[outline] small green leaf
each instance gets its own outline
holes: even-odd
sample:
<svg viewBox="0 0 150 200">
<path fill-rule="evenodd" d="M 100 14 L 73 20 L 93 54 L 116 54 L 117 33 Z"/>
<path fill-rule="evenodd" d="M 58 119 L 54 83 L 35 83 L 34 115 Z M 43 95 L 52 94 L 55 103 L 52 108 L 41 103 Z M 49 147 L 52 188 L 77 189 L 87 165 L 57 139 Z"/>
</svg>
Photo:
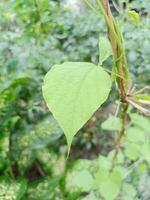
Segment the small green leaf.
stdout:
<svg viewBox="0 0 150 200">
<path fill-rule="evenodd" d="M 127 129 L 127 133 L 126 136 L 127 134 L 127 139 L 132 142 L 136 142 L 134 143 L 139 142 L 145 142 L 146 138 L 145 133 L 145 131 L 139 127 L 131 127 Z"/>
<path fill-rule="evenodd" d="M 89 195 L 82 199 L 83 200 L 98 200 L 98 199 L 93 192 L 89 194 Z"/>
<path fill-rule="evenodd" d="M 31 77 L 25 76 L 20 76 L 19 78 L 19 76 L 11 80 L 7 81 L 3 82 L 5 83 L 2 82 L 0 86 L 0 93 L 2 93 L 11 88 L 14 88 L 18 86 L 23 85 L 27 83 L 31 80 Z"/>
<path fill-rule="evenodd" d="M 127 177 L 128 176 L 128 172 L 127 168 L 123 167 L 123 165 L 121 166 L 122 165 L 117 165 L 115 168 L 120 174 L 122 178 L 123 179 Z"/>
<path fill-rule="evenodd" d="M 140 150 L 142 155 L 145 160 L 150 161 L 150 143 L 149 142 L 145 143 L 145 144 L 141 146 Z"/>
<path fill-rule="evenodd" d="M 102 156 L 99 156 L 98 160 L 99 162 L 99 166 L 101 169 L 105 169 L 110 170 L 111 166 L 112 163 L 110 159 L 106 157 L 101 155 Z"/>
<path fill-rule="evenodd" d="M 150 134 L 150 130 L 149 132 L 150 128 L 150 120 L 147 118 L 141 115 L 135 113 L 131 113 L 130 115 L 131 121 L 132 124 L 137 126 L 141 128 L 146 131 L 146 132 Z"/>
<path fill-rule="evenodd" d="M 134 143 L 127 143 L 125 147 L 125 154 L 129 159 L 134 160 L 135 160 L 141 156 L 140 147 L 140 146 Z"/>
<path fill-rule="evenodd" d="M 89 172 L 90 171 L 84 170 L 82 171 L 76 172 L 76 173 L 72 181 L 73 181 L 73 186 L 80 188 L 81 190 L 85 192 L 89 191 L 93 188 L 94 184 L 94 180 L 92 176 Z"/>
<path fill-rule="evenodd" d="M 141 163 L 138 167 L 139 172 L 142 174 L 146 173 L 148 169 L 148 167 L 147 163 Z"/>
<path fill-rule="evenodd" d="M 95 169 L 97 169 L 98 165 L 97 159 L 93 160 L 80 159 L 82 160 L 78 160 L 70 166 L 72 167 L 67 171 L 67 174 L 65 179 L 66 185 L 66 189 L 72 193 L 80 192 L 89 190 L 91 191 L 94 187 L 95 182 L 93 177 L 91 175 L 95 173 Z M 87 176 L 85 179 L 84 177 L 87 175 Z M 84 181 L 87 180 L 87 183 Z M 80 179 L 83 178 L 82 180 Z M 92 189 L 89 189 L 90 188 Z"/>
<path fill-rule="evenodd" d="M 107 120 L 103 122 L 101 126 L 103 129 L 112 131 L 116 131 L 121 129 L 121 120 L 118 118 L 114 116 L 110 116 Z"/>
<path fill-rule="evenodd" d="M 100 51 L 99 55 L 100 53 L 99 58 L 99 64 L 102 65 L 105 60 L 110 56 L 112 55 L 112 49 L 109 41 L 107 37 L 100 37 L 99 40 L 99 53 Z"/>
<path fill-rule="evenodd" d="M 2 176 L 4 177 L 0 177 L 0 199 L 5 200 L 12 200 L 12 199 L 16 200 L 20 200 L 23 196 L 26 191 L 27 187 L 27 183 L 26 183 L 25 179 L 21 178 L 19 180 L 15 181 L 9 178 L 10 177 L 6 177 Z"/>
<path fill-rule="evenodd" d="M 121 187 L 122 178 L 120 172 L 114 169 L 112 172 L 108 172 L 110 171 L 104 169 L 100 169 L 97 174 L 96 177 L 96 182 L 97 186 L 99 189 L 101 194 L 105 199 L 106 200 L 114 200 L 118 195 L 120 191 Z"/>
<path fill-rule="evenodd" d="M 34 200 L 44 200 L 57 199 L 57 198 L 61 200 L 63 199 L 62 194 L 60 190 L 59 185 L 60 178 L 59 176 L 49 177 L 41 179 L 38 181 L 33 181 L 29 186 L 27 190 L 27 194 L 25 199 Z"/>
<path fill-rule="evenodd" d="M 122 194 L 125 200 L 131 200 L 135 199 L 136 193 L 136 191 L 134 187 L 132 187 L 134 186 L 128 183 L 125 183 L 123 186 L 123 190 Z"/>
<path fill-rule="evenodd" d="M 116 163 L 121 164 L 124 162 L 124 156 L 121 150 L 121 148 L 118 152 L 118 153 L 116 157 Z M 108 157 L 109 160 L 112 161 L 115 155 L 116 151 L 115 150 L 111 150 L 113 151 L 109 152 Z"/>
<path fill-rule="evenodd" d="M 116 81 L 118 76 L 118 74 L 117 69 L 115 64 L 113 64 L 111 75 L 113 81 Z"/>
<path fill-rule="evenodd" d="M 134 10 L 130 10 L 129 12 L 128 10 L 128 15 L 130 18 L 130 19 L 134 25 L 138 26 L 140 23 L 140 17 L 138 13 Z"/>
<path fill-rule="evenodd" d="M 110 91 L 111 85 L 111 80 L 108 74 L 104 70 L 104 69 L 91 63 L 73 62 L 67 62 L 61 65 L 55 65 L 47 74 L 44 79 L 43 92 L 44 97 L 49 109 L 53 114 L 57 121 L 58 121 L 66 136 L 68 145 L 68 149 L 70 149 L 73 137 L 77 132 L 89 119 L 94 113 L 106 100 Z"/>
<path fill-rule="evenodd" d="M 135 95 L 134 98 L 139 100 L 143 100 L 150 101 L 150 95 L 148 94 L 137 94 L 139 95 Z"/>
</svg>

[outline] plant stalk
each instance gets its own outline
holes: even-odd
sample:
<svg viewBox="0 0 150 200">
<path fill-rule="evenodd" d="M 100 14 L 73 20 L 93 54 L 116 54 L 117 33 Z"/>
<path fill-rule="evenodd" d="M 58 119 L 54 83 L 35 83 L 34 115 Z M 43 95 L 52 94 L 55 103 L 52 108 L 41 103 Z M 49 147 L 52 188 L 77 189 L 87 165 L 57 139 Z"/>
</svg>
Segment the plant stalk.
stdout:
<svg viewBox="0 0 150 200">
<path fill-rule="evenodd" d="M 118 26 L 113 17 L 108 0 L 98 0 L 97 2 L 104 16 L 108 29 L 108 35 L 112 48 L 113 52 L 114 62 L 116 70 L 119 75 L 116 79 L 119 91 L 120 97 L 120 103 L 121 101 L 120 110 L 120 117 L 122 124 L 121 130 L 118 133 L 115 146 L 115 153 L 112 161 L 112 165 L 111 170 L 115 167 L 117 156 L 121 146 L 122 137 L 124 137 L 127 118 L 128 102 L 126 102 L 126 98 L 129 85 L 129 74 L 126 57 L 125 50 L 123 42 L 123 37 L 120 31 Z M 120 77 L 124 77 L 125 79 L 120 78 Z"/>
<path fill-rule="evenodd" d="M 112 47 L 114 60 L 115 68 L 116 71 L 120 76 L 125 78 L 125 80 L 121 79 L 120 77 L 116 77 L 117 82 L 120 94 L 120 96 L 121 102 L 125 103 L 126 95 L 128 89 L 129 81 L 129 74 L 126 57 L 125 50 L 123 42 L 123 37 L 121 32 L 120 31 L 118 26 L 113 17 L 108 0 L 97 0 L 98 4 L 104 16 L 108 29 L 108 36 Z"/>
</svg>

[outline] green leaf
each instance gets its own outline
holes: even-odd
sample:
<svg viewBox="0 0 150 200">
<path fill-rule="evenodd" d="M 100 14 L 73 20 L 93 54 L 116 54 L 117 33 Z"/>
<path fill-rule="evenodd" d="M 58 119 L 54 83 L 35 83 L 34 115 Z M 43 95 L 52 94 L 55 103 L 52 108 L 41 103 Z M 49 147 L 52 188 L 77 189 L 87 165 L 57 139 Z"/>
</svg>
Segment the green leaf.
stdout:
<svg viewBox="0 0 150 200">
<path fill-rule="evenodd" d="M 51 177 L 44 178 L 37 181 L 32 182 L 29 186 L 27 190 L 27 197 L 24 199 L 35 200 L 49 200 L 58 199 L 62 200 L 63 199 L 62 194 L 60 190 L 59 185 L 60 177 L 57 176 L 56 178 L 55 176 L 50 178 Z"/>
<path fill-rule="evenodd" d="M 72 170 L 70 170 L 74 172 L 76 171 L 80 171 L 87 170 L 91 173 L 94 173 L 96 168 L 97 168 L 99 163 L 98 163 L 97 159 L 92 160 L 84 159 L 78 159 L 72 166 Z"/>
<path fill-rule="evenodd" d="M 102 123 L 101 126 L 103 129 L 112 131 L 116 131 L 121 129 L 121 120 L 118 118 L 114 116 L 110 116 L 107 120 Z"/>
<path fill-rule="evenodd" d="M 134 143 L 139 142 L 145 142 L 146 138 L 145 133 L 145 131 L 139 127 L 131 127 L 127 129 L 127 133 L 126 136 L 127 134 L 127 139 L 132 142 L 136 142 Z"/>
<path fill-rule="evenodd" d="M 121 187 L 122 178 L 120 172 L 115 169 L 111 172 L 108 172 L 110 171 L 104 169 L 100 169 L 97 174 L 96 177 L 96 182 L 97 186 L 99 189 L 101 194 L 105 199 L 106 200 L 111 200 L 115 199 L 118 195 L 120 191 Z"/>
<path fill-rule="evenodd" d="M 146 173 L 148 169 L 148 166 L 146 162 L 142 163 L 138 166 L 138 171 L 142 174 Z"/>
<path fill-rule="evenodd" d="M 140 17 L 138 13 L 134 10 L 130 10 L 129 12 L 128 10 L 128 15 L 130 18 L 130 19 L 134 25 L 138 26 L 140 23 Z"/>
<path fill-rule="evenodd" d="M 92 173 L 93 174 L 94 174 L 96 169 L 97 169 L 98 164 L 97 159 L 90 161 L 92 160 L 80 159 L 82 160 L 77 160 L 71 167 L 67 172 L 65 180 L 66 184 L 66 189 L 71 193 L 76 193 L 89 190 L 89 188 L 93 189 L 95 181 L 93 181 Z M 85 178 L 83 177 L 88 176 Z M 87 183 L 85 181 L 86 179 Z M 81 179 L 82 177 L 82 181 Z"/>
<path fill-rule="evenodd" d="M 148 94 L 137 94 L 139 95 L 135 95 L 134 98 L 139 100 L 143 100 L 150 101 L 150 95 Z"/>
<path fill-rule="evenodd" d="M 136 193 L 136 191 L 134 187 L 132 187 L 134 186 L 128 183 L 126 183 L 123 185 L 123 189 L 122 194 L 125 200 L 131 200 L 135 199 Z"/>
<path fill-rule="evenodd" d="M 99 163 L 99 166 L 101 169 L 105 169 L 110 170 L 112 162 L 110 159 L 106 157 L 101 155 L 101 157 L 100 155 L 98 159 Z"/>
<path fill-rule="evenodd" d="M 105 60 L 110 56 L 112 55 L 112 49 L 109 41 L 108 38 L 103 36 L 104 37 L 100 37 L 99 40 L 99 53 L 100 51 L 99 55 L 100 53 L 99 58 L 99 64 L 102 65 Z"/>
<path fill-rule="evenodd" d="M 10 160 L 8 159 L 10 159 L 8 155 L 9 155 L 9 151 L 10 145 L 9 146 L 10 138 L 10 133 L 8 132 L 1 132 L 0 137 L 0 171 L 1 173 L 4 169 L 5 171 L 7 167 L 10 163 Z"/>
<path fill-rule="evenodd" d="M 94 192 L 90 193 L 89 195 L 82 199 L 83 200 L 97 200 L 99 199 L 95 196 Z"/>
<path fill-rule="evenodd" d="M 140 150 L 142 155 L 145 160 L 150 161 L 150 143 L 149 142 L 145 143 L 145 144 L 141 146 Z"/>
<path fill-rule="evenodd" d="M 0 177 L 0 199 L 5 200 L 12 200 L 12 199 L 16 200 L 20 200 L 23 196 L 26 190 L 27 186 L 27 185 L 26 181 L 22 178 L 21 178 L 17 181 L 11 180 L 10 178 L 6 177 Z"/>
<path fill-rule="evenodd" d="M 113 81 L 116 81 L 118 74 L 117 69 L 115 64 L 113 64 L 111 75 Z"/>
<path fill-rule="evenodd" d="M 150 134 L 150 130 L 149 132 L 150 128 L 150 120 L 147 118 L 141 115 L 135 113 L 131 113 L 130 116 L 132 124 L 133 124 L 141 128 L 146 131 L 146 132 Z"/>
<path fill-rule="evenodd" d="M 141 156 L 140 147 L 140 146 L 134 143 L 127 143 L 125 147 L 125 154 L 129 159 L 134 160 L 135 160 Z"/>
<path fill-rule="evenodd" d="M 94 180 L 92 176 L 89 172 L 90 171 L 84 170 L 83 171 L 77 172 L 76 173 L 73 180 L 72 180 L 73 182 L 73 186 L 80 188 L 81 190 L 85 192 L 89 191 L 93 188 L 94 184 Z"/>
<path fill-rule="evenodd" d="M 47 148 L 45 148 L 35 151 L 34 152 L 36 159 L 40 164 L 45 173 L 49 173 L 48 174 L 52 173 L 53 176 L 61 176 L 64 172 L 66 168 L 66 158 L 63 156 L 59 156 L 58 158 L 58 155 L 53 152 L 51 152 L 53 151 Z"/>
<path fill-rule="evenodd" d="M 23 77 L 18 77 L 13 80 L 10 80 L 6 82 L 6 81 L 3 83 L 1 83 L 0 88 L 0 93 L 2 93 L 11 88 L 14 88 L 21 85 L 28 83 L 31 79 L 31 77 L 25 76 L 21 76 Z"/>
<path fill-rule="evenodd" d="M 116 157 L 116 163 L 118 164 L 122 164 L 124 161 L 124 156 L 121 150 L 121 148 L 118 152 L 118 153 Z M 113 151 L 109 152 L 108 157 L 108 159 L 112 162 L 113 159 L 115 155 L 116 151 L 115 150 L 111 150 Z"/>
<path fill-rule="evenodd" d="M 63 133 L 61 128 L 59 126 L 57 122 L 52 116 L 46 118 L 36 125 L 30 130 L 32 131 L 28 131 L 28 134 L 24 134 L 24 135 L 18 138 L 19 139 L 15 141 L 17 142 L 16 148 L 25 149 L 23 148 L 36 149 L 41 149 L 47 146 L 48 144 L 53 143 L 53 142 L 61 137 Z"/>
<path fill-rule="evenodd" d="M 57 121 L 58 121 L 66 136 L 68 145 L 68 149 L 70 149 L 71 144 L 73 137 L 77 132 L 88 120 L 94 113 L 106 100 L 108 96 L 111 86 L 111 80 L 108 74 L 102 68 L 95 65 L 91 63 L 73 62 L 67 62 L 61 65 L 57 65 L 53 66 L 51 70 L 47 74 L 44 79 L 43 92 L 44 97 L 47 103 L 49 109 L 53 114 Z"/>
<path fill-rule="evenodd" d="M 124 165 L 120 166 L 122 165 L 117 165 L 115 168 L 120 174 L 122 178 L 123 179 L 127 177 L 128 175 L 128 169 L 123 166 Z"/>
</svg>

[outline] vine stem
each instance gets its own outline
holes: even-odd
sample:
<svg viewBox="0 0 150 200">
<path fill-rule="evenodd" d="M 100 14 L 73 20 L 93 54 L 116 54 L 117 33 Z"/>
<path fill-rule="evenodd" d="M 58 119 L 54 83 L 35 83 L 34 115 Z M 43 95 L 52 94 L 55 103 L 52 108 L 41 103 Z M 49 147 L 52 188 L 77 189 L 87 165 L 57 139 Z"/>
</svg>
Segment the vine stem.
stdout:
<svg viewBox="0 0 150 200">
<path fill-rule="evenodd" d="M 118 25 L 113 17 L 108 0 L 97 0 L 97 2 L 106 22 L 108 29 L 108 37 L 110 41 L 112 47 L 114 60 L 115 68 L 115 69 L 120 76 L 125 77 L 126 81 L 119 78 L 120 77 L 116 78 L 120 94 L 121 100 L 123 102 L 125 102 L 126 93 L 128 89 L 129 79 L 129 74 L 126 56 L 123 39 L 123 37 Z"/>
<path fill-rule="evenodd" d="M 108 29 L 108 37 L 110 41 L 112 47 L 115 64 L 115 66 L 119 75 L 121 77 L 119 77 L 117 79 L 117 83 L 120 93 L 120 103 L 121 101 L 120 108 L 120 113 L 119 113 L 122 124 L 121 130 L 118 132 L 116 140 L 115 148 L 115 152 L 113 157 L 112 162 L 111 170 L 113 170 L 115 166 L 117 158 L 121 145 L 122 139 L 125 133 L 126 124 L 127 118 L 127 112 L 129 103 L 126 100 L 127 93 L 128 89 L 128 84 L 125 80 L 127 77 L 128 79 L 128 68 L 127 64 L 125 51 L 124 48 L 123 39 L 118 26 L 115 24 L 117 24 L 114 19 L 110 8 L 109 1 L 107 0 L 97 0 L 97 2 L 104 16 Z M 126 78 L 124 79 L 123 79 L 119 78 L 122 77 Z"/>
<path fill-rule="evenodd" d="M 126 103 L 121 103 L 121 110 L 122 108 L 121 113 L 121 117 L 120 115 L 121 119 L 122 125 L 121 129 L 118 133 L 115 146 L 115 153 L 113 157 L 112 162 L 111 170 L 113 170 L 115 166 L 117 158 L 117 156 L 119 152 L 120 148 L 122 144 L 121 141 L 122 143 L 122 137 L 124 136 L 126 127 L 127 116 L 128 104 Z"/>
</svg>

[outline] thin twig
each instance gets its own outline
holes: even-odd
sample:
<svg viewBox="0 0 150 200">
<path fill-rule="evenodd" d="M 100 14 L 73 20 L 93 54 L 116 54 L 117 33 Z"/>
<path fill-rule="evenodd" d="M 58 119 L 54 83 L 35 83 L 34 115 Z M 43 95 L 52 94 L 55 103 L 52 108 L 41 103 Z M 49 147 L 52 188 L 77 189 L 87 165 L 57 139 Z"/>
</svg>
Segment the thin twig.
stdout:
<svg viewBox="0 0 150 200">
<path fill-rule="evenodd" d="M 141 99 L 134 99 L 135 102 L 139 104 L 150 105 L 150 101 Z"/>
<path fill-rule="evenodd" d="M 140 102 L 139 103 L 147 105 L 150 105 L 150 101 L 140 99 L 136 101 Z"/>
<path fill-rule="evenodd" d="M 133 95 L 136 95 L 142 93 L 146 90 L 150 90 L 150 86 L 145 86 L 145 87 L 133 93 Z"/>
<path fill-rule="evenodd" d="M 144 108 L 138 104 L 132 99 L 130 98 L 126 98 L 126 101 L 130 104 L 137 109 L 142 113 L 147 116 L 150 116 L 150 111 L 149 110 Z"/>
</svg>

